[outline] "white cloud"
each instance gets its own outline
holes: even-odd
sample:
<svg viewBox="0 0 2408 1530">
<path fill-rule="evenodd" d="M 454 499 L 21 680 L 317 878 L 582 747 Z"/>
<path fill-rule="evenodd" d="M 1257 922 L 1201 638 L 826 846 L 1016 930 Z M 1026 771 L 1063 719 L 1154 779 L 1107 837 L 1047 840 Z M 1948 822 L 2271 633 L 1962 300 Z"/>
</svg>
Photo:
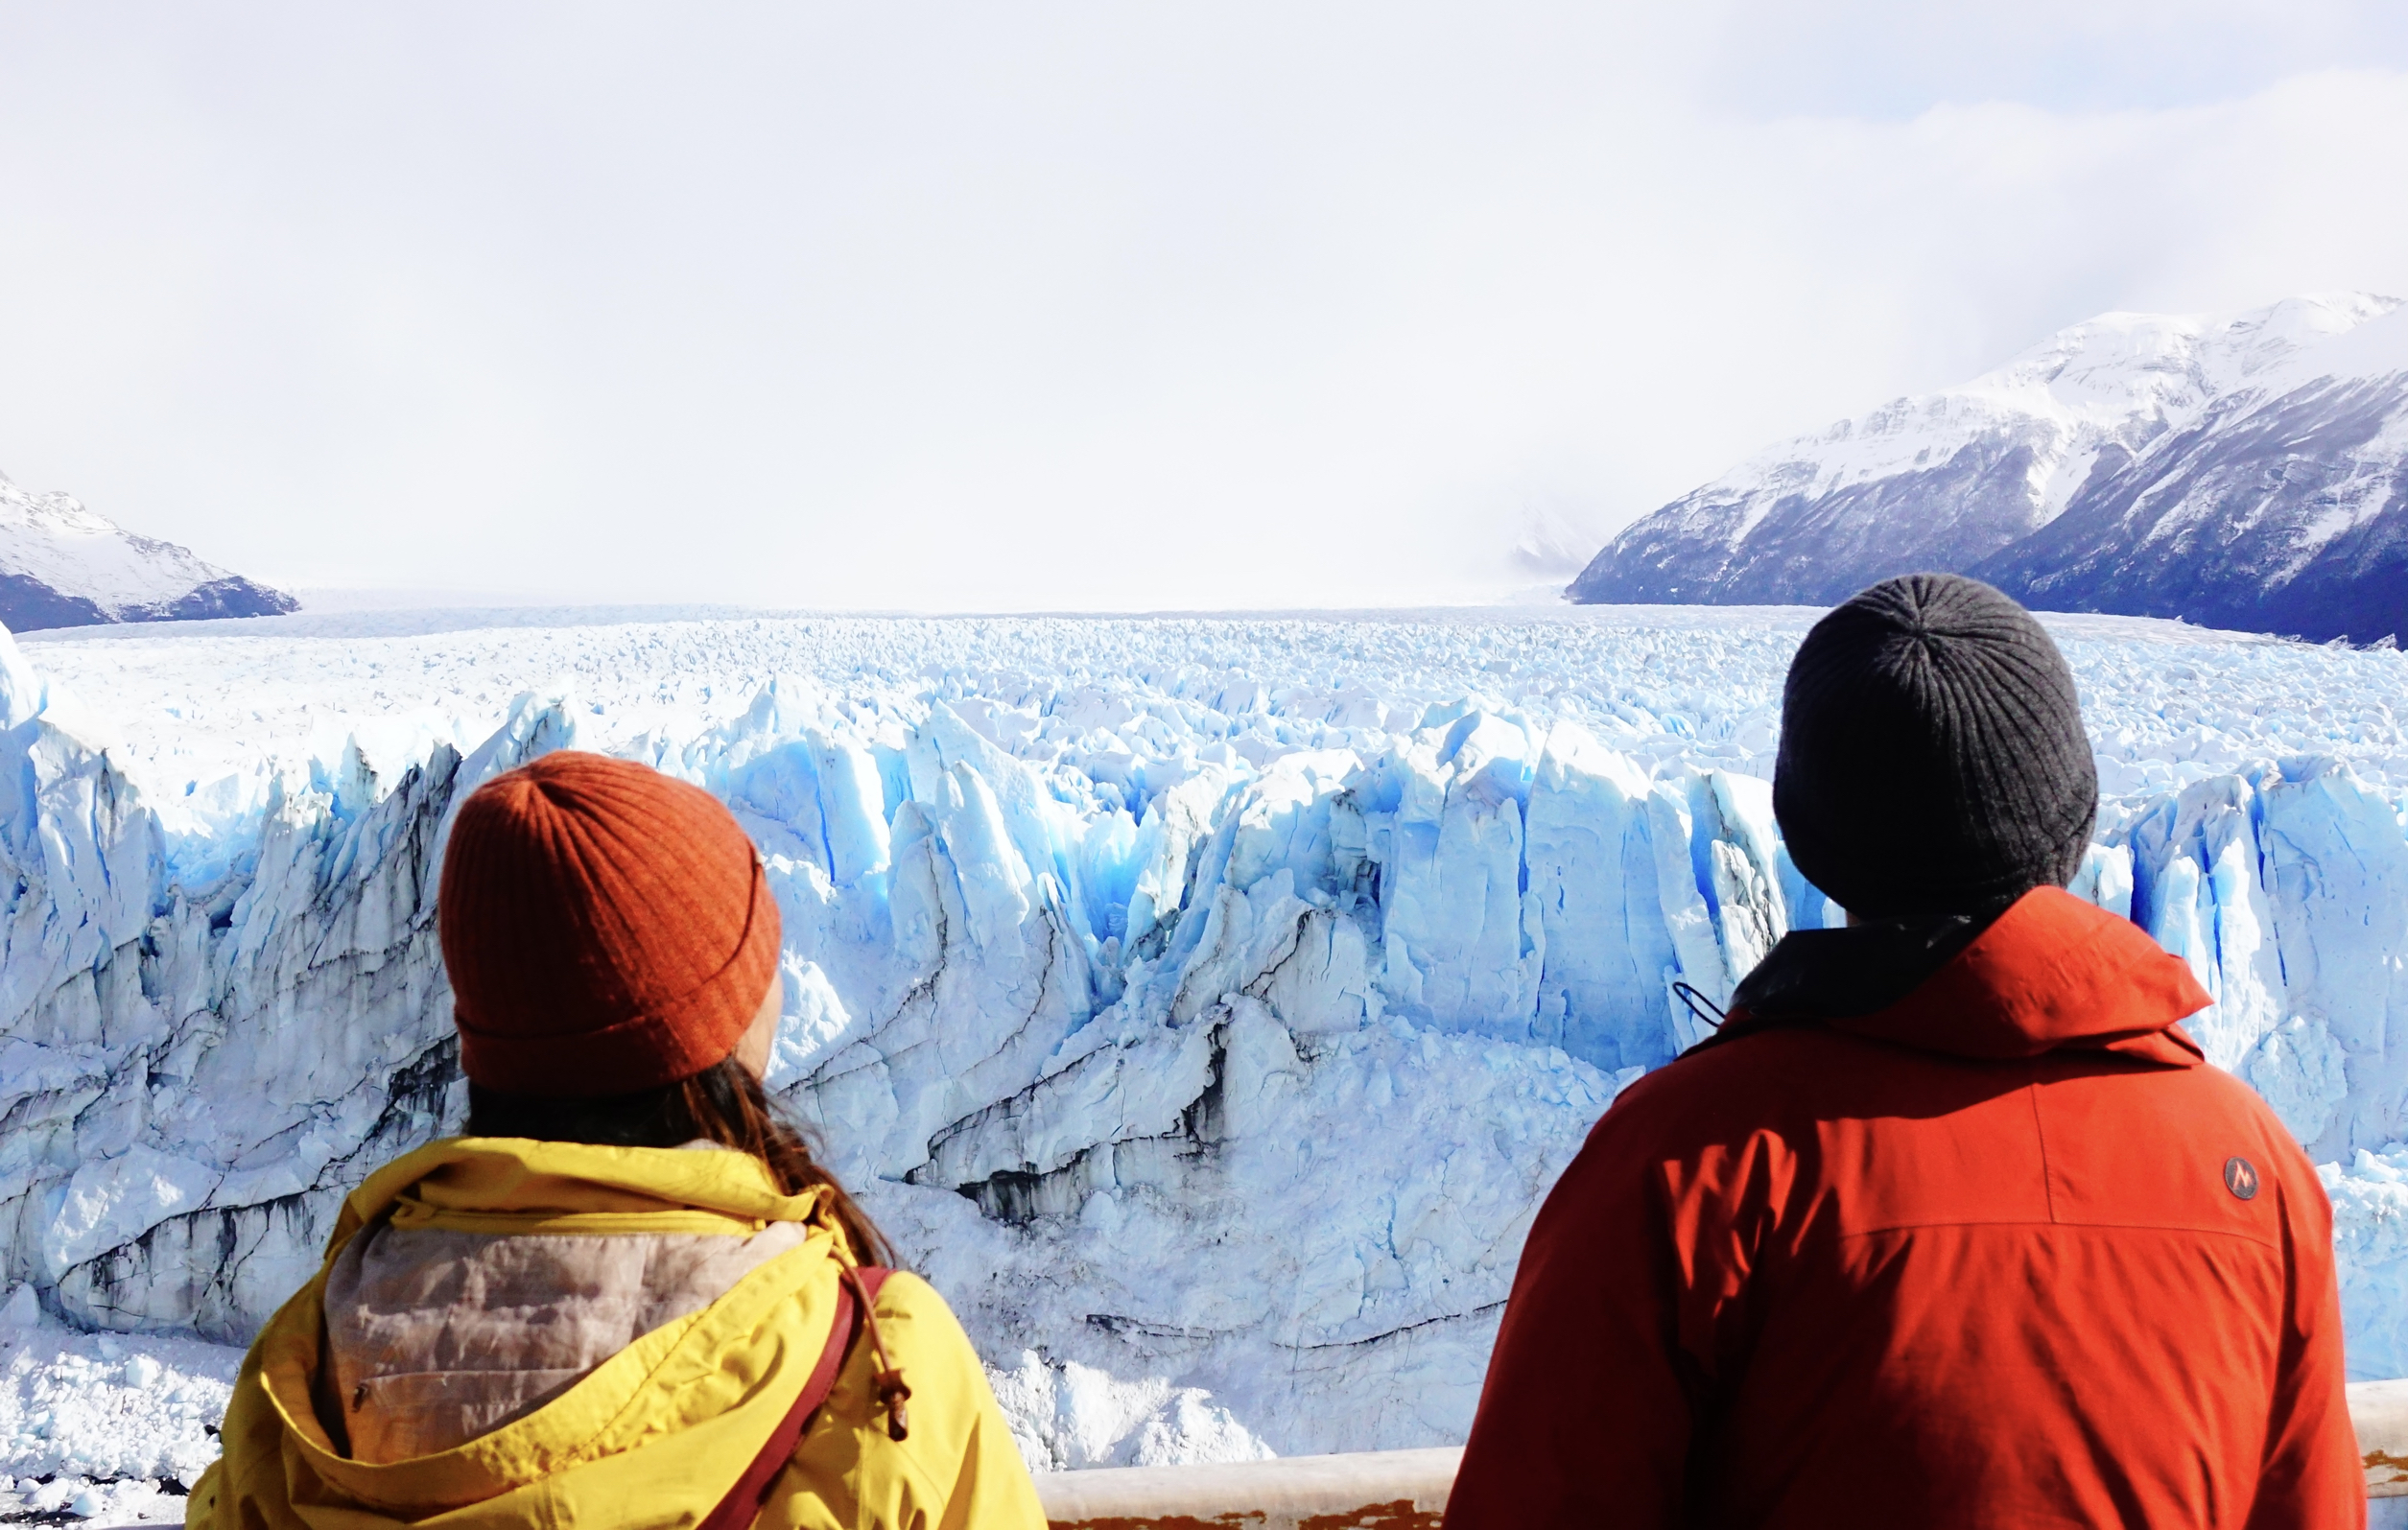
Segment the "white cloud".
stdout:
<svg viewBox="0 0 2408 1530">
<path fill-rule="evenodd" d="M 2408 287 L 2408 73 L 2300 72 L 2360 34 L 2305 28 L 2278 78 L 2185 73 L 2141 108 L 1981 101 L 1934 36 L 1871 59 L 1862 90 L 1732 100 L 1788 28 L 1734 50 L 1762 8 L 1700 11 L 1669 23 L 1568 5 L 1488 8 L 956 8 L 942 14 L 771 8 L 153 11 L 131 32 L 68 8 L 1 12 L 0 310 L 0 468 L 261 577 L 607 597 L 960 608 L 1389 602 L 1463 597 L 1515 581 L 1510 553 L 1533 515 L 1602 530 L 1714 474 L 1767 438 L 1986 366 L 2056 326 L 2107 307 L 2231 309 L 2318 287 Z M 1890 13 L 1832 12 L 1825 53 Z M 2143 14 L 2107 41 L 2129 52 L 2164 32 L 2159 12 Z M 2265 31 L 2251 7 L 2226 6 L 2226 36 Z"/>
</svg>

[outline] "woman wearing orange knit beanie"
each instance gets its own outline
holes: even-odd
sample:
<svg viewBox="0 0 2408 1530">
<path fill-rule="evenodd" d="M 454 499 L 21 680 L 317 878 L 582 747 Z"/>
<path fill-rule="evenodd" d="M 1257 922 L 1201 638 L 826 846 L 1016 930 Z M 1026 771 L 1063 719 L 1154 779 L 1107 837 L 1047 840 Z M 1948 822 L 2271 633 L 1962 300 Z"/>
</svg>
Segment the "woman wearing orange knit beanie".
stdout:
<svg viewBox="0 0 2408 1530">
<path fill-rule="evenodd" d="M 345 1204 L 321 1272 L 267 1324 L 246 1361 L 223 1427 L 224 1455 L 191 1495 L 188 1525 L 409 1524 L 441 1516 L 446 1526 L 956 1526 L 1038 1530 L 1045 1518 L 973 1350 L 935 1291 L 891 1263 L 884 1239 L 767 1099 L 761 1084 L 780 1010 L 779 915 L 754 849 L 728 811 L 706 792 L 628 762 L 562 751 L 491 781 L 461 805 L 445 854 L 437 913 L 470 1098 L 469 1136 L 431 1143 L 374 1173 Z"/>
</svg>

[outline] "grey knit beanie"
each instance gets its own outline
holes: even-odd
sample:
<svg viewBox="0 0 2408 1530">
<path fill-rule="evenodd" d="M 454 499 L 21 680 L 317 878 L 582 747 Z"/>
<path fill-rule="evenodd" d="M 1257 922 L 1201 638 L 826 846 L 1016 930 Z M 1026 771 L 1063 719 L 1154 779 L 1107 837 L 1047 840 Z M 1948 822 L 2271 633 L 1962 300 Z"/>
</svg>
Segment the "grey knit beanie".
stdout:
<svg viewBox="0 0 2408 1530">
<path fill-rule="evenodd" d="M 1984 911 L 2040 885 L 2065 885 L 2079 869 L 2097 812 L 2098 784 L 2069 667 L 2046 633 L 2022 606 L 1987 584 L 1953 575 L 1917 573 L 1875 584 L 1830 611 L 1808 632 L 1788 671 L 1774 789 L 1775 813 L 1791 857 L 1802 875 L 1854 915 L 1872 919 Z"/>
</svg>

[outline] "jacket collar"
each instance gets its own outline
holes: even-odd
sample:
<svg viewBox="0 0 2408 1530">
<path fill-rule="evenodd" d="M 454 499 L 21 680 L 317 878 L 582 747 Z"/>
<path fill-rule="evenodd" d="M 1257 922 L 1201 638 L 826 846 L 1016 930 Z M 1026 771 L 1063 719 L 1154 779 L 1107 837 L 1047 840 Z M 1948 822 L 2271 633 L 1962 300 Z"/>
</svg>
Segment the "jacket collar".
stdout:
<svg viewBox="0 0 2408 1530">
<path fill-rule="evenodd" d="M 1864 936 L 1869 930 L 1800 932 L 1786 937 L 1765 962 L 1769 982 L 1751 973 L 1726 1024 L 1709 1045 L 1771 1028 L 1810 1023 L 1857 1036 L 1975 1060 L 2009 1060 L 2062 1050 L 2110 1051 L 2169 1066 L 2197 1066 L 2204 1054 L 2176 1023 L 2211 1002 L 2183 961 L 2166 953 L 2137 926 L 2053 886 L 2029 892 L 1968 939 L 1971 927 L 1872 935 L 1870 941 L 1829 941 L 1828 936 Z M 1869 987 L 1850 966 L 1884 959 L 1911 964 L 1918 950 L 1937 965 L 1894 1000 L 1864 1009 L 1845 1002 L 1849 990 Z"/>
<path fill-rule="evenodd" d="M 1898 1003 L 1967 948 L 2003 913 L 2014 900 L 2005 900 L 1981 912 L 1887 920 L 1852 925 L 1843 929 L 1800 930 L 1785 936 L 1737 986 L 1733 1004 L 1761 1020 L 1818 1021 L 1868 1015 Z"/>
<path fill-rule="evenodd" d="M 389 1214 L 395 1225 L 501 1234 L 752 1234 L 772 1221 L 811 1222 L 833 1228 L 821 1189 L 791 1197 L 779 1190 L 766 1165 L 748 1153 L 693 1148 L 634 1148 L 517 1139 L 464 1137 L 436 1141 L 382 1167 L 347 1197 L 326 1251 L 329 1261 L 365 1225 Z"/>
</svg>

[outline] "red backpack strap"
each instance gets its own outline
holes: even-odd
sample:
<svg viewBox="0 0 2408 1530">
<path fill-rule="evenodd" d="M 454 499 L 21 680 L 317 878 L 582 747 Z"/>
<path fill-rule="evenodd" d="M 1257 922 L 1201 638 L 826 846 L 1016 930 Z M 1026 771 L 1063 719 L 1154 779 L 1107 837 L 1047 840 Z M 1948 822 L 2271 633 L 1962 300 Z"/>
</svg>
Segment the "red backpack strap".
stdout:
<svg viewBox="0 0 2408 1530">
<path fill-rule="evenodd" d="M 844 1359 L 877 1292 L 890 1271 L 883 1268 L 854 1269 L 840 1265 L 837 1307 L 828 1339 L 803 1389 L 752 1463 L 700 1525 L 697 1530 L 746 1530 L 757 1519 L 779 1474 L 791 1461 L 804 1432 L 832 1391 Z M 885 1372 L 883 1344 L 879 1346 L 880 1371 Z"/>
</svg>

